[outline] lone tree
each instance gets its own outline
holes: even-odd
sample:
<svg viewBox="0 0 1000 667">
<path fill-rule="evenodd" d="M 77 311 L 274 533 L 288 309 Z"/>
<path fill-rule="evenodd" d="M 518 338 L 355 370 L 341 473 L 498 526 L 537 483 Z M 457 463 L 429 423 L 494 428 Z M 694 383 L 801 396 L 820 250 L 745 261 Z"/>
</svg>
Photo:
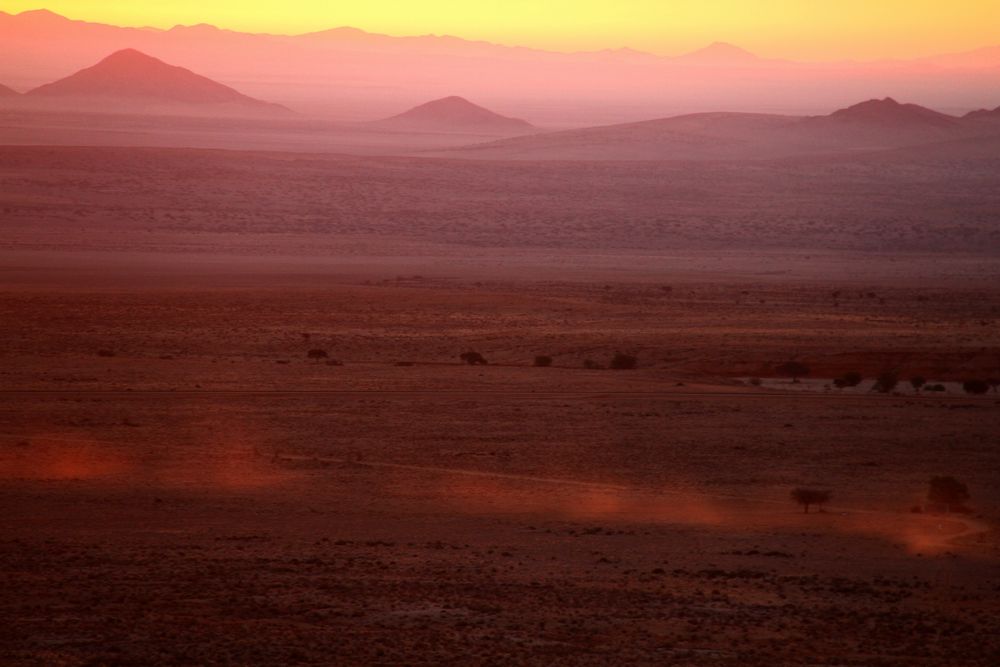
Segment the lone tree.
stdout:
<svg viewBox="0 0 1000 667">
<path fill-rule="evenodd" d="M 951 476 L 935 476 L 930 479 L 927 498 L 932 504 L 944 506 L 948 512 L 964 509 L 966 502 L 971 498 L 966 485 Z"/>
<path fill-rule="evenodd" d="M 324 359 L 328 357 L 328 353 L 322 349 L 312 349 L 308 351 L 307 355 L 309 359 L 319 360 L 320 359 Z"/>
<path fill-rule="evenodd" d="M 636 368 L 638 361 L 636 356 L 627 354 L 620 352 L 616 352 L 612 358 L 610 364 L 610 368 L 618 370 L 630 370 Z"/>
<path fill-rule="evenodd" d="M 919 393 L 926 383 L 926 378 L 918 375 L 910 378 L 910 384 L 913 388 L 916 393 Z"/>
<path fill-rule="evenodd" d="M 537 355 L 534 360 L 534 367 L 549 367 L 553 362 L 552 357 L 545 355 Z"/>
<path fill-rule="evenodd" d="M 474 351 L 468 351 L 460 355 L 460 359 L 468 365 L 487 365 L 488 363 L 486 359 L 479 353 Z"/>
<path fill-rule="evenodd" d="M 795 488 L 790 494 L 793 501 L 804 507 L 804 512 L 808 514 L 811 506 L 816 504 L 822 512 L 822 506 L 828 502 L 832 495 L 832 491 L 802 488 Z"/>
<path fill-rule="evenodd" d="M 990 388 L 990 384 L 986 380 L 971 379 L 963 382 L 963 389 L 967 394 L 981 395 L 987 393 Z"/>
<path fill-rule="evenodd" d="M 886 370 L 878 375 L 872 390 L 877 392 L 886 394 L 890 393 L 895 389 L 899 382 L 899 377 L 897 371 L 893 370 Z"/>
<path fill-rule="evenodd" d="M 777 373 L 783 376 L 791 377 L 793 383 L 798 383 L 800 377 L 808 376 L 811 372 L 809 366 L 797 361 L 789 361 L 779 365 L 776 369 Z"/>
</svg>

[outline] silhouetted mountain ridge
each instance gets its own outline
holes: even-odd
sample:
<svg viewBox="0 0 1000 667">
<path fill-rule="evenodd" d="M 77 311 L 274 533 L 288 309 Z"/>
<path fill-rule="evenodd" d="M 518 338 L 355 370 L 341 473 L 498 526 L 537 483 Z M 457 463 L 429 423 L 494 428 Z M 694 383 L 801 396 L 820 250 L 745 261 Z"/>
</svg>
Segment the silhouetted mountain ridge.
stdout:
<svg viewBox="0 0 1000 667">
<path fill-rule="evenodd" d="M 978 119 L 991 119 L 1000 120 L 1000 107 L 991 110 L 989 109 L 981 109 L 969 112 L 962 118 L 971 120 Z"/>
<path fill-rule="evenodd" d="M 958 123 L 957 118 L 912 103 L 902 104 L 889 97 L 880 100 L 876 99 L 868 100 L 834 112 L 827 117 L 836 120 L 888 125 L 921 124 L 939 126 L 949 126 Z"/>
<path fill-rule="evenodd" d="M 277 106 L 244 95 L 234 89 L 178 66 L 171 65 L 134 49 L 124 49 L 111 54 L 96 64 L 57 81 L 43 85 L 25 93 L 30 97 L 121 98 L 198 105 L 226 104 L 260 108 Z"/>
<path fill-rule="evenodd" d="M 534 127 L 525 120 L 507 117 L 475 104 L 462 97 L 450 96 L 422 104 L 398 115 L 376 122 L 380 127 L 413 130 L 440 131 L 458 131 L 502 134 L 523 133 L 531 131 Z"/>
<path fill-rule="evenodd" d="M 760 60 L 756 55 L 740 47 L 724 42 L 715 42 L 705 47 L 683 55 L 673 58 L 674 61 L 680 61 L 698 64 L 727 64 L 748 63 Z"/>
<path fill-rule="evenodd" d="M 1000 124 L 980 122 L 998 112 L 985 112 L 968 119 L 962 119 L 913 104 L 902 104 L 890 98 L 862 102 L 824 116 L 807 117 L 725 112 L 691 114 L 647 121 L 531 135 L 475 145 L 449 151 L 447 155 L 480 159 L 557 160 L 755 160 L 807 155 L 853 154 L 950 143 L 953 152 L 958 142 L 975 137 L 1000 136 Z"/>
</svg>

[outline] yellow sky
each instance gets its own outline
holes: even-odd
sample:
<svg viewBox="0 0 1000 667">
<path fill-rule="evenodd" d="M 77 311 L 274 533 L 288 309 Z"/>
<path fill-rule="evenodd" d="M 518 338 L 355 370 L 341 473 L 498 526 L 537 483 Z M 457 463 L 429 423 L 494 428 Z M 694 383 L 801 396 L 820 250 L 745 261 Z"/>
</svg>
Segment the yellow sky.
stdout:
<svg viewBox="0 0 1000 667">
<path fill-rule="evenodd" d="M 300 33 L 344 25 L 396 35 L 451 34 L 466 38 L 560 50 L 594 49 L 625 46 L 662 54 L 675 54 L 716 41 L 732 42 L 764 56 L 811 60 L 851 58 L 912 57 L 1000 44 L 1000 0 L 735 0 L 356 0 L 349 2 L 341 0 L 161 0 L 126 2 L 119 0 L 41 0 L 0 0 L 0 9 L 12 13 L 43 7 L 72 18 L 123 25 L 169 27 L 178 24 L 210 23 L 235 30 L 283 33 Z"/>
</svg>

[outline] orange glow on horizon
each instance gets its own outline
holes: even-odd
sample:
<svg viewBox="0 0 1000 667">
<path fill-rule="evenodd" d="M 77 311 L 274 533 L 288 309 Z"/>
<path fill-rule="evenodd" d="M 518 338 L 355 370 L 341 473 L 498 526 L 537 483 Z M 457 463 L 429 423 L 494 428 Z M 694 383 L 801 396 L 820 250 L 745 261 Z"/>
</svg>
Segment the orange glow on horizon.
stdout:
<svg viewBox="0 0 1000 667">
<path fill-rule="evenodd" d="M 322 0 L 287 0 L 283 2 L 256 2 L 175 0 L 169 3 L 124 3 L 108 0 L 52 0 L 41 6 L 37 0 L 10 0 L 2 9 L 10 14 L 42 7 L 74 19 L 130 26 L 167 27 L 205 23 L 240 31 L 294 34 L 344 26 L 393 35 L 444 34 L 505 44 L 564 51 L 626 47 L 672 56 L 718 41 L 731 42 L 765 57 L 814 60 L 908 58 L 967 50 L 1000 43 L 1000 4 L 992 0 L 957 0 L 946 5 L 938 0 L 843 0 L 837 3 L 809 3 L 796 0 L 625 0 L 612 4 L 604 0 L 549 0 L 544 3 L 510 0 L 475 3 L 452 0 L 375 0 L 365 3 L 329 3 Z"/>
</svg>

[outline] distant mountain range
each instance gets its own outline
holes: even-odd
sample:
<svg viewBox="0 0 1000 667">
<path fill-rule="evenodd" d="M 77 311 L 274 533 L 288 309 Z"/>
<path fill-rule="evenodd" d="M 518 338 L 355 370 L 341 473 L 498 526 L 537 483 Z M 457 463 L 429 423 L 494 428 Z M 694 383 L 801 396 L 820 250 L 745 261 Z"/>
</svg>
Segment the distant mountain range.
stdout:
<svg viewBox="0 0 1000 667">
<path fill-rule="evenodd" d="M 446 157 L 499 160 L 752 160 L 807 155 L 857 153 L 989 138 L 988 146 L 1000 137 L 1000 109 L 983 109 L 956 116 L 890 98 L 873 99 L 818 116 L 720 112 L 687 114 L 632 123 L 601 125 L 566 131 L 543 132 L 525 120 L 506 116 L 452 94 L 414 107 L 402 113 L 356 126 L 355 132 L 396 132 L 406 134 L 468 135 L 469 146 L 434 151 Z M 123 49 L 103 58 L 96 64 L 21 94 L 0 85 L 3 108 L 72 112 L 84 111 L 159 115 L 270 118 L 289 118 L 294 114 L 286 107 L 256 99 L 214 80 L 133 49 Z M 721 58 L 744 60 L 751 57 L 728 45 L 717 45 L 695 56 L 708 62 Z M 435 146 L 457 146 L 461 139 L 452 138 Z M 953 145 L 954 152 L 967 150 L 968 144 Z M 337 131 L 352 132 L 347 125 Z"/>
<path fill-rule="evenodd" d="M 494 135 L 526 134 L 535 128 L 526 121 L 501 115 L 458 96 L 450 96 L 420 105 L 398 115 L 373 123 L 377 127 L 390 130 L 440 132 L 461 132 Z"/>
<path fill-rule="evenodd" d="M 425 155 L 494 160 L 752 160 L 823 154 L 853 154 L 952 142 L 955 155 L 970 149 L 969 139 L 989 138 L 979 146 L 994 145 L 1000 137 L 1000 108 L 976 110 L 959 117 L 890 98 L 868 100 L 824 115 L 807 116 L 721 112 L 686 114 L 632 123 L 604 125 L 546 133 L 524 120 L 506 116 L 453 95 L 425 103 L 399 114 L 354 126 L 338 126 L 338 132 L 456 135 L 450 139 L 431 143 L 439 147 L 460 145 L 465 134 L 470 145 L 447 149 L 430 149 Z M 133 49 L 123 49 L 105 57 L 96 64 L 21 94 L 0 86 L 3 107 L 14 109 L 39 109 L 69 113 L 82 111 L 136 114 L 287 119 L 294 114 L 283 106 L 258 100 L 183 67 L 172 65 Z M 710 58 L 729 56 L 739 59 L 746 57 L 723 44 L 711 51 Z"/>
<path fill-rule="evenodd" d="M 991 110 L 987 109 L 974 110 L 965 115 L 965 119 L 988 120 L 1000 120 L 1000 107 Z"/>
<path fill-rule="evenodd" d="M 976 112 L 960 117 L 943 114 L 914 104 L 901 104 L 890 98 L 863 102 L 824 116 L 788 116 L 767 114 L 717 113 L 692 114 L 641 122 L 587 128 L 499 140 L 438 153 L 451 157 L 494 160 L 752 160 L 823 154 L 853 154 L 987 138 L 995 145 L 1000 136 L 1000 110 Z"/>
<path fill-rule="evenodd" d="M 17 90 L 27 90 L 65 76 L 116 51 L 131 48 L 229 85 L 252 97 L 279 102 L 308 115 L 356 121 L 388 116 L 417 99 L 436 99 L 458 92 L 491 108 L 501 108 L 540 125 L 569 127 L 612 123 L 710 109 L 809 114 L 846 105 L 849 101 L 889 94 L 901 99 L 916 99 L 934 108 L 962 112 L 994 104 L 1000 93 L 1000 46 L 907 61 L 808 63 L 761 58 L 735 45 L 718 43 L 682 56 L 663 57 L 628 49 L 562 53 L 433 35 L 395 37 L 344 27 L 295 36 L 240 33 L 207 25 L 177 26 L 168 30 L 120 27 L 74 20 L 40 9 L 15 15 L 0 12 L 0 81 Z"/>
</svg>

